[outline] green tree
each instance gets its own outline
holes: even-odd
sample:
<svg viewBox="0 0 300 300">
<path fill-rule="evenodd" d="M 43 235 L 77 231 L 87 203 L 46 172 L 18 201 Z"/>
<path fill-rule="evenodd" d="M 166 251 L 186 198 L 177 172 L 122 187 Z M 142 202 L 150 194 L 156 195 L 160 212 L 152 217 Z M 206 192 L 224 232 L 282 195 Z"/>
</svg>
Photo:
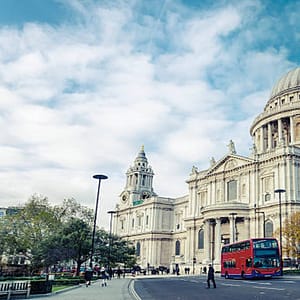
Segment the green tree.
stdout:
<svg viewBox="0 0 300 300">
<path fill-rule="evenodd" d="M 102 265 L 109 265 L 112 267 L 122 264 L 131 267 L 136 264 L 135 250 L 131 243 L 115 235 L 111 235 L 111 242 L 110 239 L 110 235 L 104 230 L 98 230 L 96 234 L 95 243 L 95 261 Z"/>
<path fill-rule="evenodd" d="M 5 229 L 8 233 L 5 242 L 5 253 L 13 255 L 21 254 L 31 261 L 31 266 L 33 270 L 39 269 L 43 264 L 43 258 L 40 254 L 40 242 L 53 232 L 59 226 L 60 222 L 56 217 L 53 209 L 49 204 L 48 198 L 38 195 L 33 195 L 23 207 L 17 208 L 15 213 L 6 216 L 4 220 L 6 227 Z"/>
<path fill-rule="evenodd" d="M 94 218 L 94 213 L 93 209 L 86 207 L 88 206 L 83 206 L 79 203 L 73 198 L 67 198 L 69 199 L 64 199 L 62 205 L 55 206 L 54 208 L 57 218 L 62 222 L 66 222 L 71 219 L 73 218 L 77 218 L 83 220 L 91 226 Z"/>
<path fill-rule="evenodd" d="M 285 242 L 285 249 L 284 249 L 287 255 L 287 256 L 295 258 L 300 258 L 300 212 L 295 212 L 287 219 L 286 220 L 282 231 Z"/>
<path fill-rule="evenodd" d="M 90 252 L 91 248 L 91 239 L 92 233 L 91 226 L 86 222 L 80 219 L 76 218 L 71 218 L 66 222 L 61 224 L 61 228 L 53 234 L 51 235 L 43 242 L 41 247 L 43 255 L 45 261 L 48 266 L 56 264 L 60 261 L 67 261 L 72 260 L 76 261 L 77 267 L 76 275 L 79 275 L 81 265 L 89 259 Z"/>
</svg>

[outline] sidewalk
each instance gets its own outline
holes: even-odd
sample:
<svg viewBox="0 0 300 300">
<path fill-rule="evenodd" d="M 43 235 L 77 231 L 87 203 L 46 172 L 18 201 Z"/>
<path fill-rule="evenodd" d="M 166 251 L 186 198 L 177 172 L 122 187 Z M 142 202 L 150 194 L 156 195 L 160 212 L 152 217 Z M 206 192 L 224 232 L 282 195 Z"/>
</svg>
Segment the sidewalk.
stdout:
<svg viewBox="0 0 300 300">
<path fill-rule="evenodd" d="M 134 300 L 135 298 L 130 295 L 129 291 L 132 278 L 122 278 L 118 279 L 114 278 L 107 282 L 107 287 L 102 287 L 101 284 L 102 280 L 98 280 L 94 282 L 88 287 L 83 284 L 67 290 L 60 291 L 55 293 L 43 295 L 31 295 L 28 299 L 39 300 L 39 299 L 46 300 L 47 298 L 51 298 L 48 300 L 82 300 L 86 299 L 91 300 L 100 300 L 98 299 L 107 300 Z"/>
</svg>

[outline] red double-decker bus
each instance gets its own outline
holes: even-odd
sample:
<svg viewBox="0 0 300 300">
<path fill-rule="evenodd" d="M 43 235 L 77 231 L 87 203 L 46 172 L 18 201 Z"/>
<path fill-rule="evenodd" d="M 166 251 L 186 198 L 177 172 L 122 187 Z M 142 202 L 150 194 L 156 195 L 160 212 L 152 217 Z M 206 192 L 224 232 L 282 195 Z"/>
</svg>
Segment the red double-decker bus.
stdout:
<svg viewBox="0 0 300 300">
<path fill-rule="evenodd" d="M 280 249 L 277 240 L 273 238 L 255 238 L 246 240 L 222 246 L 221 259 L 221 276 L 227 278 L 259 278 L 281 276 L 282 272 L 280 261 Z"/>
</svg>

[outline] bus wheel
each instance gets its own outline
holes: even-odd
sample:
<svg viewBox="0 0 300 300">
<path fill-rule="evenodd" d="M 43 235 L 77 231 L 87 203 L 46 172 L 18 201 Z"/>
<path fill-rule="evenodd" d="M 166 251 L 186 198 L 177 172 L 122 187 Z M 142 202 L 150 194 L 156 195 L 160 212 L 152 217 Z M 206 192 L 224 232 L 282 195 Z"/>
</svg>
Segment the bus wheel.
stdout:
<svg viewBox="0 0 300 300">
<path fill-rule="evenodd" d="M 225 275 L 225 279 L 229 279 L 228 273 L 226 271 Z"/>
</svg>

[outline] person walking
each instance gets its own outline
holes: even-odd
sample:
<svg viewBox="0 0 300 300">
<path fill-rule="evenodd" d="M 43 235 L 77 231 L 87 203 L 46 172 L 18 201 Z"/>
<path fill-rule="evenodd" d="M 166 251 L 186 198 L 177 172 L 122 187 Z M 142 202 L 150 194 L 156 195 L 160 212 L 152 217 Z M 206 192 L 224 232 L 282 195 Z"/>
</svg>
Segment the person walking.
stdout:
<svg viewBox="0 0 300 300">
<path fill-rule="evenodd" d="M 91 286 L 91 282 L 93 275 L 93 270 L 91 268 L 87 268 L 85 271 L 84 278 L 85 276 L 86 286 L 87 288 L 90 284 Z"/>
<path fill-rule="evenodd" d="M 210 288 L 210 282 L 211 280 L 215 289 L 216 287 L 216 285 L 214 277 L 214 269 L 210 263 L 209 266 L 208 270 L 207 283 L 207 288 Z"/>
<path fill-rule="evenodd" d="M 108 275 L 105 268 L 103 266 L 100 271 L 100 273 L 102 281 L 102 287 L 107 286 L 107 281 Z"/>
</svg>

